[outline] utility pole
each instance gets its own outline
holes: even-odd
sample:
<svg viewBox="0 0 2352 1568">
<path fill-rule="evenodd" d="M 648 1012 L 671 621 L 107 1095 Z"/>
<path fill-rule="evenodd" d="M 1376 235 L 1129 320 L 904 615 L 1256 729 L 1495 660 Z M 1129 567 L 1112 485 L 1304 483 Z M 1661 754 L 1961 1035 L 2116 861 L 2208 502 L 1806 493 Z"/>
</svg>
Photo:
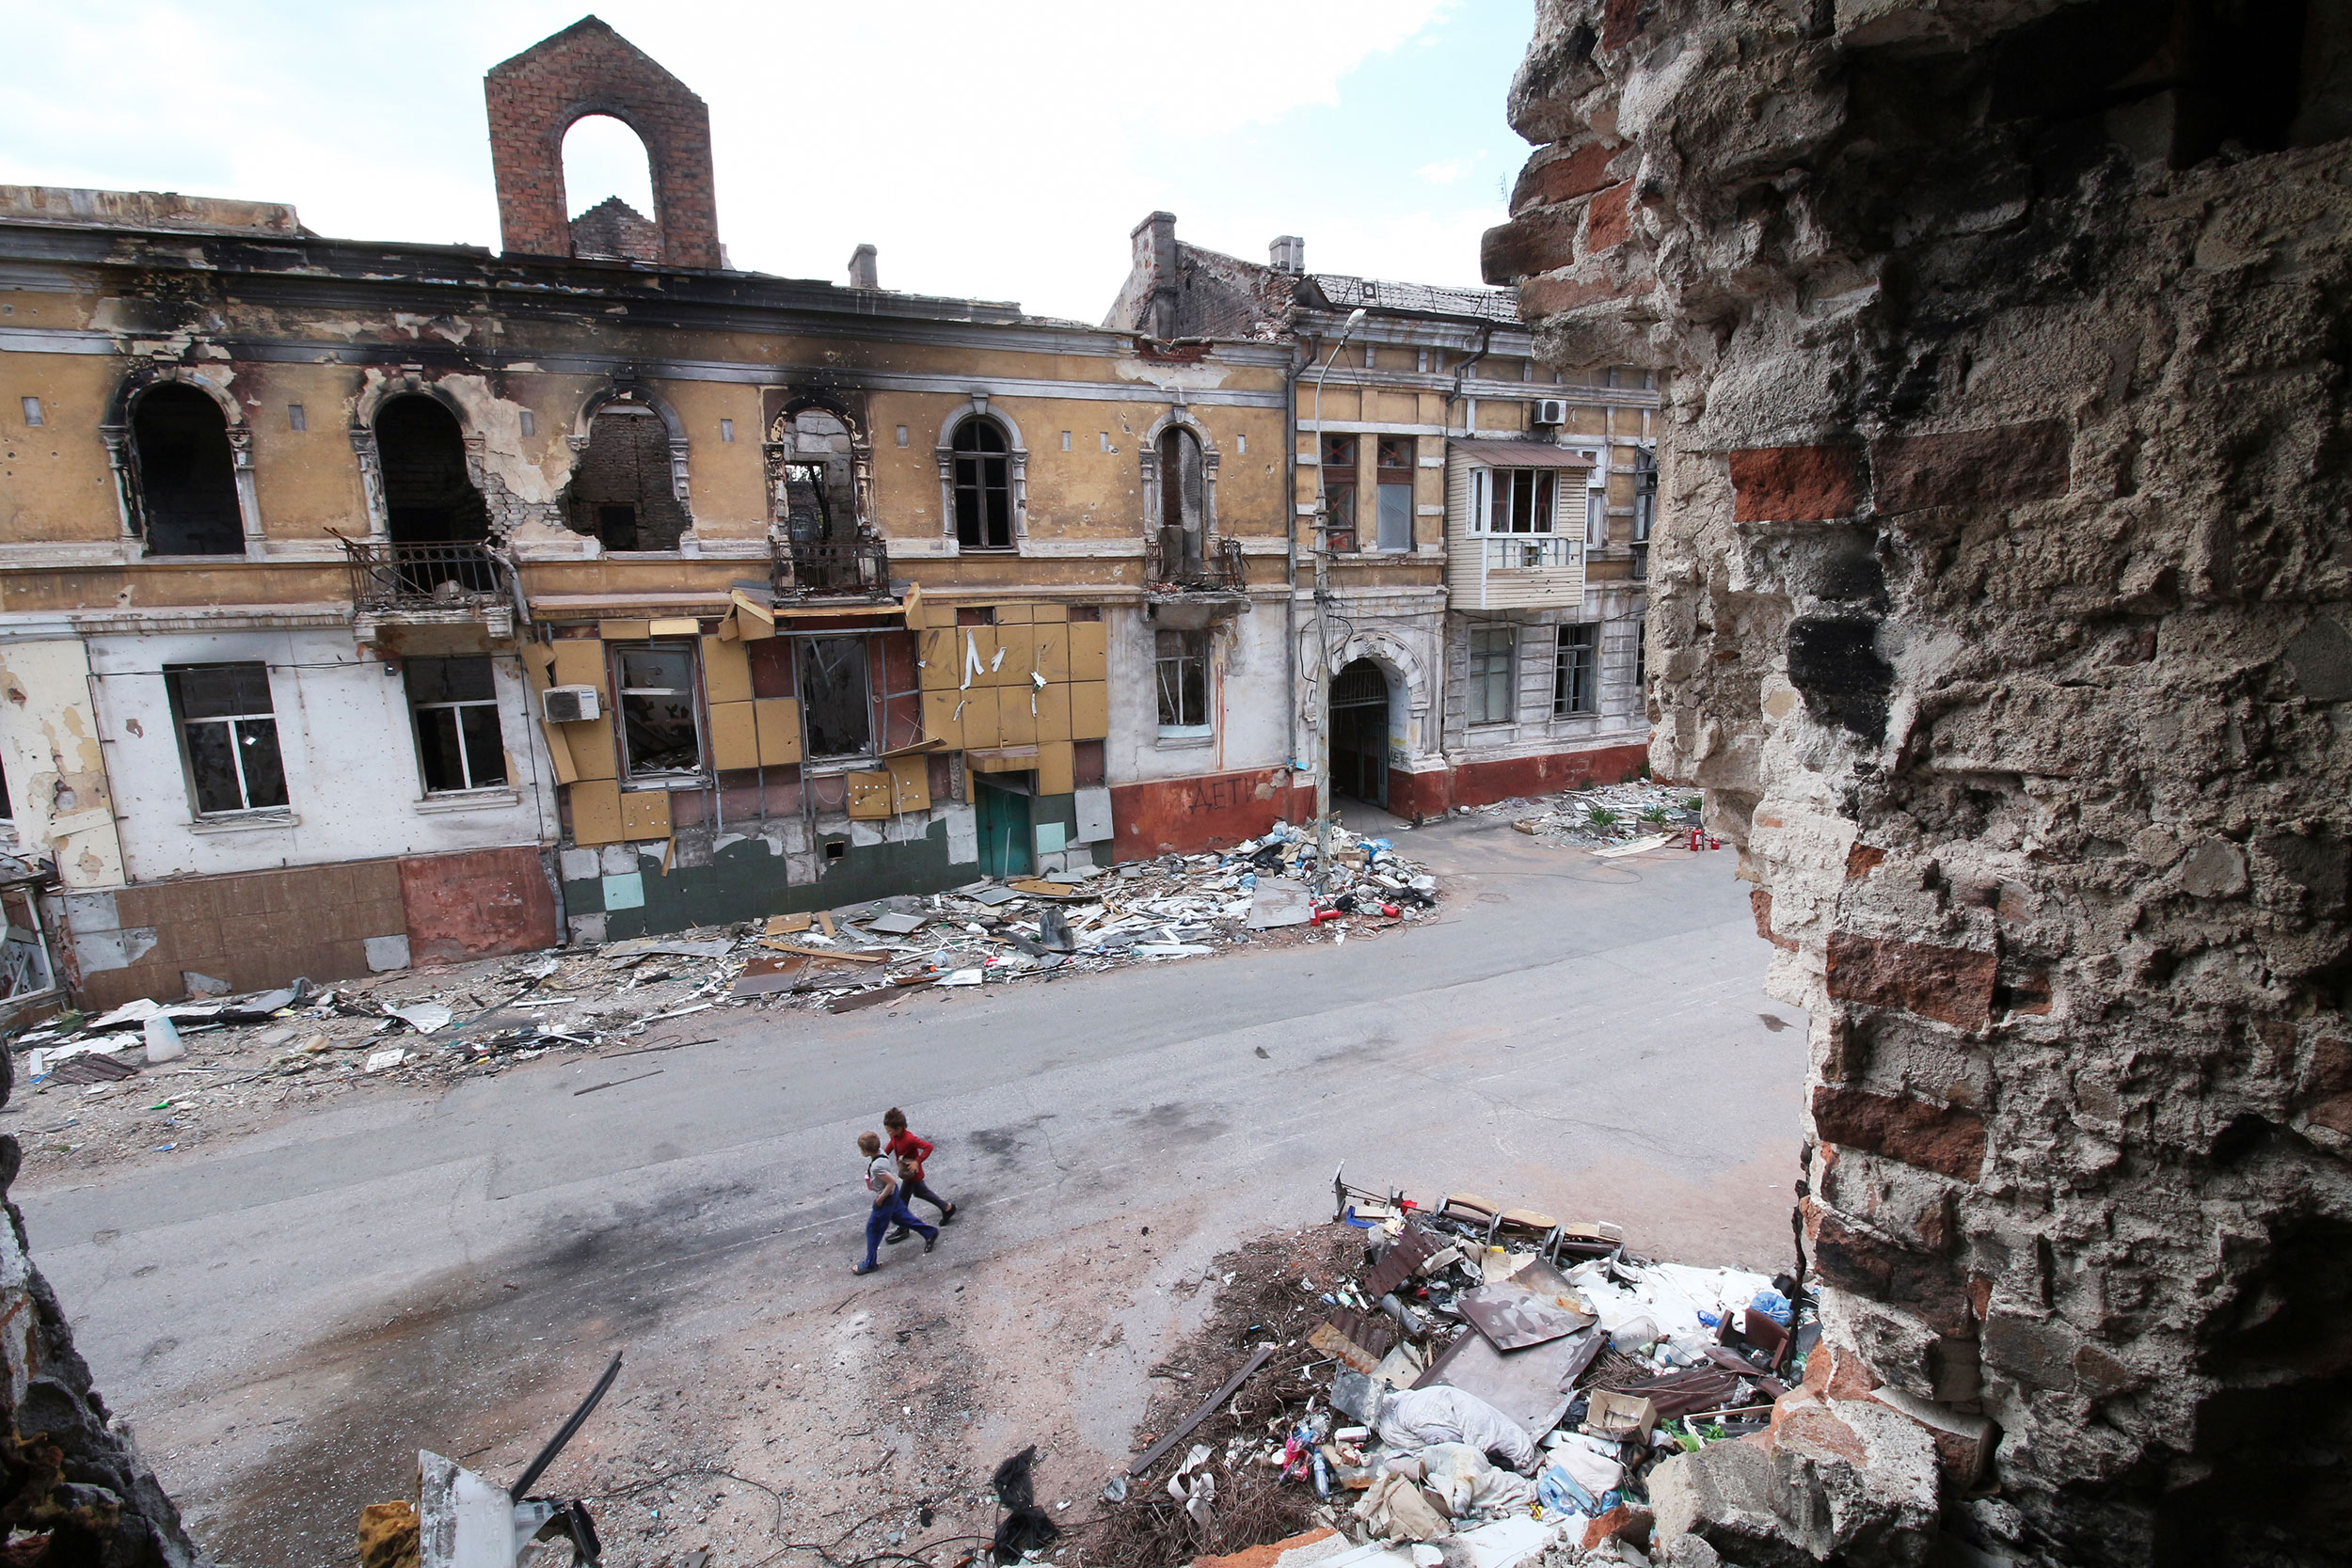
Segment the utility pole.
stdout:
<svg viewBox="0 0 2352 1568">
<path fill-rule="evenodd" d="M 1324 380 L 1350 336 L 1367 318 L 1365 307 L 1352 310 L 1317 375 L 1314 404 L 1316 451 L 1316 499 L 1313 532 L 1315 624 L 1317 638 L 1314 692 L 1317 707 L 1314 762 L 1316 861 L 1311 893 L 1319 899 L 1328 882 L 1330 800 L 1330 744 L 1328 604 L 1329 600 L 1327 498 L 1322 475 L 1322 399 Z"/>
</svg>

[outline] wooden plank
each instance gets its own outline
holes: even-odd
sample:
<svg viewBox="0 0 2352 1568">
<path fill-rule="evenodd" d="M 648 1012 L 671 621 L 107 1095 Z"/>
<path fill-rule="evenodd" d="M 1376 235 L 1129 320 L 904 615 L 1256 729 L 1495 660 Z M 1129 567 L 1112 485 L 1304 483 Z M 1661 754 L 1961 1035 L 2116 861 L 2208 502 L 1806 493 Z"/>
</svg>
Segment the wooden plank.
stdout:
<svg viewBox="0 0 2352 1568">
<path fill-rule="evenodd" d="M 758 945 L 778 951 L 816 958 L 827 958 L 864 964 L 886 962 L 893 955 L 887 953 L 868 954 L 818 947 L 763 938 L 758 940 Z"/>
<path fill-rule="evenodd" d="M 1131 1477 L 1142 1476 L 1238 1390 L 1242 1384 L 1261 1368 L 1273 1354 L 1275 1346 L 1270 1343 L 1260 1346 L 1248 1361 L 1216 1392 L 1131 1465 L 1127 1473 Z"/>
</svg>

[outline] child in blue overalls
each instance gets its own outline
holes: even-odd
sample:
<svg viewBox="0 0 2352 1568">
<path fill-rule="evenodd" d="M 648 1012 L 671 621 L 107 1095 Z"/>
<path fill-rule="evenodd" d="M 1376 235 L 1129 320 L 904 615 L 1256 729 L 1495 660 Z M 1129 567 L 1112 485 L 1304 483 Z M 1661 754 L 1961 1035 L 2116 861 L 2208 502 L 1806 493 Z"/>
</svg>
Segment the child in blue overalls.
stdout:
<svg viewBox="0 0 2352 1568">
<path fill-rule="evenodd" d="M 866 1244 L 865 1260 L 852 1271 L 862 1276 L 879 1268 L 877 1254 L 884 1231 L 894 1223 L 924 1235 L 924 1252 L 930 1253 L 939 1240 L 939 1230 L 916 1218 L 904 1203 L 896 1161 L 882 1153 L 881 1137 L 871 1131 L 859 1134 L 858 1147 L 866 1159 L 865 1184 L 872 1198 L 866 1226 Z"/>
</svg>

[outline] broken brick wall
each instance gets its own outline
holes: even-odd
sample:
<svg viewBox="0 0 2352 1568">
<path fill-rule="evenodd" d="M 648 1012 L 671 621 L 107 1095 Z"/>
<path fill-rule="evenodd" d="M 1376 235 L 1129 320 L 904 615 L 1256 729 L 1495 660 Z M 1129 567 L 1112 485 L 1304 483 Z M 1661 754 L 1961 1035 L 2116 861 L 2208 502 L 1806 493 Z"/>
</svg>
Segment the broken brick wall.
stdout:
<svg viewBox="0 0 2352 1568">
<path fill-rule="evenodd" d="M 1657 773 L 1706 785 L 1711 825 L 1737 843 L 1773 950 L 1771 990 L 1812 1013 L 1805 1244 L 1840 1367 L 1948 1414 L 1995 1422 L 1998 1504 L 1964 1501 L 1968 1478 L 1947 1473 L 1945 1525 L 2018 1560 L 2078 1562 L 2307 1560 L 2344 1540 L 2352 1448 L 2352 541 L 2347 541 L 2347 353 L 2352 351 L 2352 154 L 2342 7 L 2126 0 L 1707 5 L 1695 0 L 1543 0 L 1511 118 L 1537 149 L 1486 254 L 1490 281 L 1516 283 L 1550 364 L 1641 363 L 1669 373 L 1648 635 Z"/>
</svg>

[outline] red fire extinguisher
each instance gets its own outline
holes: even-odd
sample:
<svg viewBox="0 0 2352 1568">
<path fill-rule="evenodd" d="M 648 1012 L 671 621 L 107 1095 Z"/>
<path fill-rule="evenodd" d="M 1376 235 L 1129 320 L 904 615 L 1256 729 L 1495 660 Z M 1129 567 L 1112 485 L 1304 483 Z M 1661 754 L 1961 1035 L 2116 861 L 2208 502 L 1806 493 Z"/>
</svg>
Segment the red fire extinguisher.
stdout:
<svg viewBox="0 0 2352 1568">
<path fill-rule="evenodd" d="M 1690 830 L 1689 851 L 1697 852 L 1702 849 L 1702 829 L 1696 825 L 1692 825 Z"/>
</svg>

